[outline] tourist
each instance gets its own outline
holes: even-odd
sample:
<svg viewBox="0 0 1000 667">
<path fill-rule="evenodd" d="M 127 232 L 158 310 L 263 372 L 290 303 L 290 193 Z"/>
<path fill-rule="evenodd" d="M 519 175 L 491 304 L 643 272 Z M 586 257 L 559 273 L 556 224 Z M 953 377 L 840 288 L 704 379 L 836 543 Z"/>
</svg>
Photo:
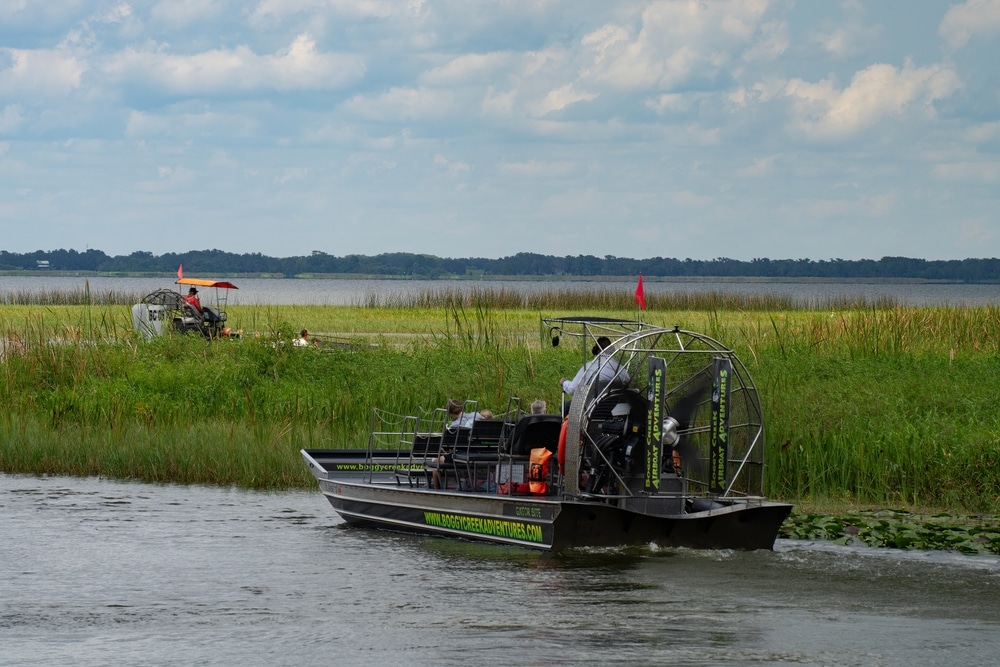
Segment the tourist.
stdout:
<svg viewBox="0 0 1000 667">
<path fill-rule="evenodd" d="M 449 399 L 447 406 L 448 417 L 451 421 L 448 426 L 449 429 L 460 428 L 471 428 L 475 420 L 484 418 L 482 414 L 477 412 L 469 413 L 465 412 L 463 403 L 453 399 Z"/>
</svg>

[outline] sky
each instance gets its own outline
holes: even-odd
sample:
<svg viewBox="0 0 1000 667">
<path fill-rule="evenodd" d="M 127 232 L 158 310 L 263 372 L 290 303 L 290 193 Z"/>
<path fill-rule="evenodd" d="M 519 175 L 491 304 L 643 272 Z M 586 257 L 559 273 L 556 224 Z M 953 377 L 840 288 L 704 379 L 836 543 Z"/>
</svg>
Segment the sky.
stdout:
<svg viewBox="0 0 1000 667">
<path fill-rule="evenodd" d="M 519 253 L 689 259 L 875 259 L 897 256 L 937 260 L 1000 257 L 1000 0 L 657 0 L 44 0 L 0 0 L 0 251 L 95 249 L 114 255 L 214 249 L 279 257 L 413 252 L 445 257 L 505 257 Z"/>
</svg>

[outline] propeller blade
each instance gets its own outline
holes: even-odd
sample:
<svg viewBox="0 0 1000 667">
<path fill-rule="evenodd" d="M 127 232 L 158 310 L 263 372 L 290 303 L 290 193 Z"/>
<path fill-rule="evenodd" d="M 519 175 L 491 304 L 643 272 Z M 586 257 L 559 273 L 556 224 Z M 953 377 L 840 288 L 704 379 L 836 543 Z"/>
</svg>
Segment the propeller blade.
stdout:
<svg viewBox="0 0 1000 667">
<path fill-rule="evenodd" d="M 682 467 L 687 471 L 686 476 L 704 477 L 707 472 L 707 465 L 705 461 L 697 456 L 697 450 L 687 437 L 682 437 L 674 447 L 674 451 L 680 459 Z"/>
<path fill-rule="evenodd" d="M 669 413 L 680 425 L 682 429 L 688 428 L 694 417 L 700 404 L 704 402 L 711 388 L 711 380 L 702 374 L 694 383 L 688 392 L 674 402 Z"/>
<path fill-rule="evenodd" d="M 687 392 L 673 403 L 669 416 L 677 421 L 680 436 L 673 449 L 681 460 L 682 465 L 688 472 L 700 477 L 707 473 L 707 463 L 698 457 L 696 448 L 687 435 L 686 430 L 691 428 L 699 406 L 709 398 L 712 384 L 710 376 L 701 373 L 692 383 Z"/>
</svg>

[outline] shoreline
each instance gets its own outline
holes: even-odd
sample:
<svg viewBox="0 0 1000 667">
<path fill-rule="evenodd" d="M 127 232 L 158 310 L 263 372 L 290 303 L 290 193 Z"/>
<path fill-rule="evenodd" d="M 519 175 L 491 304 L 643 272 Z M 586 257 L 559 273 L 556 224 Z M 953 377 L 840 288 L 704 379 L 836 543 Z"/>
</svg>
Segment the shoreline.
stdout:
<svg viewBox="0 0 1000 667">
<path fill-rule="evenodd" d="M 474 275 L 443 274 L 435 277 L 391 274 L 345 274 L 305 273 L 293 275 L 261 272 L 240 273 L 232 272 L 219 272 L 210 275 L 222 279 L 311 280 L 338 280 L 420 282 L 460 281 L 465 282 L 529 282 L 552 283 L 604 282 L 635 283 L 636 275 L 494 275 L 490 274 Z M 688 283 L 693 284 L 709 283 L 798 284 L 824 284 L 945 285 L 987 285 L 1000 284 L 997 280 L 974 281 L 951 279 L 856 277 L 775 277 L 741 276 L 649 276 L 643 275 L 644 282 Z M 173 272 L 118 272 L 39 270 L 2 270 L 0 277 L 36 277 L 173 279 L 177 274 Z"/>
</svg>

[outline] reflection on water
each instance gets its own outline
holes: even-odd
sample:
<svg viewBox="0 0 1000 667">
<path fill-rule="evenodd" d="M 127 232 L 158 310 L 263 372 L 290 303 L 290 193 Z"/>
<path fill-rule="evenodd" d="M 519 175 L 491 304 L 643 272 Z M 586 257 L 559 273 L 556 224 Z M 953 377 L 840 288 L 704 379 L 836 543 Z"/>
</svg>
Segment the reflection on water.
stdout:
<svg viewBox="0 0 1000 667">
<path fill-rule="evenodd" d="M 542 281 L 325 279 L 249 279 L 234 279 L 238 290 L 219 290 L 227 296 L 229 305 L 359 305 L 368 303 L 373 294 L 382 299 L 435 292 L 448 291 L 467 293 L 472 290 L 494 289 L 528 294 L 563 290 L 616 291 L 631 295 L 635 285 L 629 279 L 613 281 Z M 976 306 L 1000 303 L 1000 285 L 886 283 L 871 283 L 732 281 L 718 282 L 662 281 L 646 279 L 643 286 L 647 295 L 683 293 L 718 293 L 744 295 L 771 295 L 789 298 L 802 305 L 822 306 L 837 298 L 876 303 L 886 300 L 905 305 L 921 306 L 928 305 Z M 171 279 L 139 278 L 41 276 L 0 276 L 0 293 L 67 292 L 88 289 L 93 293 L 147 294 L 158 289 L 175 287 Z"/>
<path fill-rule="evenodd" d="M 466 665 L 479 662 L 537 665 L 733 664 L 894 665 L 954 663 L 992 664 L 1000 644 L 1000 558 L 843 547 L 824 543 L 779 541 L 774 552 L 713 552 L 643 548 L 582 550 L 559 555 L 459 541 L 396 534 L 345 527 L 318 491 L 279 494 L 82 479 L 0 475 L 0 663 L 5 665 L 210 664 Z"/>
</svg>

